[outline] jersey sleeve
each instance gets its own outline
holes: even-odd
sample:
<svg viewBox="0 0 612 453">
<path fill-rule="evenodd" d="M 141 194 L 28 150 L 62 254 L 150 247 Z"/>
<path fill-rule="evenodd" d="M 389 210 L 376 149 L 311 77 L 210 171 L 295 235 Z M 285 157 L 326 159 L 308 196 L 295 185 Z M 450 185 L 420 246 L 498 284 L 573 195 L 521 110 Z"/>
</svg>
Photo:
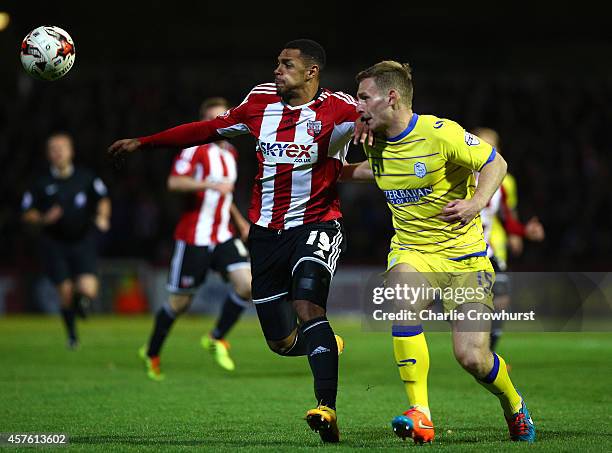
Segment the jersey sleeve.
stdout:
<svg viewBox="0 0 612 453">
<path fill-rule="evenodd" d="M 250 102 L 252 90 L 242 103 L 238 106 L 229 110 L 223 114 L 212 120 L 194 122 L 181 125 L 175 127 L 155 134 L 137 138 L 143 146 L 152 147 L 176 147 L 185 148 L 205 144 L 225 138 L 229 138 L 249 133 L 251 129 L 247 126 L 248 114 L 251 104 Z"/>
<path fill-rule="evenodd" d="M 520 236 L 521 237 L 525 237 L 525 225 L 520 222 L 514 215 L 510 206 L 508 202 L 508 195 L 503 185 L 500 190 L 502 194 L 500 205 L 501 216 L 503 220 L 504 228 L 507 233 Z"/>
<path fill-rule="evenodd" d="M 458 165 L 477 171 L 481 171 L 484 166 L 493 161 L 497 152 L 493 147 L 483 140 L 465 130 L 458 124 L 454 122 L 446 120 L 444 125 L 439 129 L 441 146 L 441 152 L 447 160 Z"/>
<path fill-rule="evenodd" d="M 191 147 L 182 150 L 175 158 L 170 172 L 170 176 L 190 176 L 193 174 L 196 156 L 198 147 Z"/>
<path fill-rule="evenodd" d="M 23 194 L 21 202 L 21 209 L 23 213 L 31 209 L 42 210 L 43 189 L 40 182 L 36 182 Z"/>
<path fill-rule="evenodd" d="M 21 208 L 22 212 L 25 212 L 31 209 L 35 209 L 37 208 L 36 201 L 37 201 L 34 196 L 35 192 L 32 190 L 28 190 L 23 194 L 21 204 Z"/>
<path fill-rule="evenodd" d="M 331 141 L 333 143 L 339 143 L 341 146 L 337 149 L 341 149 L 347 146 L 353 135 L 355 121 L 360 117 L 356 110 L 358 102 L 351 96 L 341 92 L 334 92 L 331 96 L 334 102 L 334 123 Z M 346 153 L 346 149 L 340 153 L 342 162 L 345 162 Z"/>
<path fill-rule="evenodd" d="M 109 196 L 107 187 L 101 178 L 92 173 L 88 171 L 84 171 L 85 176 L 89 181 L 87 190 L 90 195 L 92 200 L 96 203 L 100 200 Z"/>
<path fill-rule="evenodd" d="M 336 109 L 335 125 L 350 123 L 352 129 L 354 123 L 359 117 L 357 110 L 357 100 L 352 96 L 342 92 L 336 92 L 332 94 L 337 100 L 335 111 Z"/>
</svg>

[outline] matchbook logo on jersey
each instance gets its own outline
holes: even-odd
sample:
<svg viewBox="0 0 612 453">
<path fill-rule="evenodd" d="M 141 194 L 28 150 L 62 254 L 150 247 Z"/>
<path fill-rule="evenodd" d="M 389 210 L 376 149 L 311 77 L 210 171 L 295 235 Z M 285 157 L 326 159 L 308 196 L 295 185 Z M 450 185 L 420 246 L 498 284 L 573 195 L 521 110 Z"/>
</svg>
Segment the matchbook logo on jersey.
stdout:
<svg viewBox="0 0 612 453">
<path fill-rule="evenodd" d="M 476 146 L 480 144 L 480 141 L 477 136 L 474 135 L 466 131 L 465 134 L 465 141 L 468 146 Z"/>
<path fill-rule="evenodd" d="M 404 189 L 384 190 L 385 195 L 388 203 L 395 205 L 418 202 L 421 198 L 430 194 L 434 191 L 431 185 L 429 187 L 409 189 Z"/>
<path fill-rule="evenodd" d="M 266 162 L 297 164 L 305 164 L 316 163 L 318 156 L 318 146 L 316 143 L 310 144 L 300 144 L 289 142 L 277 142 L 271 143 L 259 141 L 257 146 L 264 156 Z"/>
</svg>

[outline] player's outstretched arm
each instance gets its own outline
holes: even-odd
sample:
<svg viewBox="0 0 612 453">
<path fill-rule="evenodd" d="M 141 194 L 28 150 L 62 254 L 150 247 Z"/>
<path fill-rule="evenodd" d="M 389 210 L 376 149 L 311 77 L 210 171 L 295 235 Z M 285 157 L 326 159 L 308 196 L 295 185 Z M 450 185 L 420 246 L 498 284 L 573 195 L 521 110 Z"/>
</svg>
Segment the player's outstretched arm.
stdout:
<svg viewBox="0 0 612 453">
<path fill-rule="evenodd" d="M 118 140 L 109 147 L 108 152 L 113 156 L 117 156 L 124 153 L 131 153 L 143 147 L 163 147 L 186 148 L 197 145 L 205 144 L 223 138 L 216 130 L 223 125 L 223 121 L 218 118 L 213 120 L 193 122 L 177 126 L 152 135 L 136 138 Z"/>
<path fill-rule="evenodd" d="M 468 199 L 454 200 L 450 202 L 443 208 L 440 219 L 449 223 L 459 223 L 452 230 L 456 230 L 464 227 L 475 218 L 478 214 L 488 203 L 493 195 L 500 185 L 506 173 L 507 168 L 507 164 L 500 154 L 496 153 L 495 158 L 481 169 L 476 190 L 472 198 Z"/>
</svg>

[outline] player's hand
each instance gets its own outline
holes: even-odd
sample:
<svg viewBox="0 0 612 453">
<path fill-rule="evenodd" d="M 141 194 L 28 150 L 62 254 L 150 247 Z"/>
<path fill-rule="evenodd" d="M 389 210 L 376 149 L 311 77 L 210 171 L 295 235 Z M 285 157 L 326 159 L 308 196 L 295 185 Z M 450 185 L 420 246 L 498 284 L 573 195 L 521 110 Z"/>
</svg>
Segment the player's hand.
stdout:
<svg viewBox="0 0 612 453">
<path fill-rule="evenodd" d="M 355 121 L 354 126 L 353 140 L 353 144 L 363 144 L 367 142 L 368 146 L 373 146 L 374 138 L 373 132 L 369 128 L 366 122 L 365 122 L 360 118 Z"/>
<path fill-rule="evenodd" d="M 99 231 L 103 233 L 107 232 L 110 228 L 110 221 L 108 217 L 104 215 L 97 215 L 95 219 L 95 224 Z"/>
<path fill-rule="evenodd" d="M 520 236 L 511 233 L 508 237 L 508 247 L 513 256 L 519 256 L 522 254 L 524 247 L 523 238 Z"/>
<path fill-rule="evenodd" d="M 213 183 L 210 183 L 208 188 L 219 192 L 223 195 L 227 195 L 232 193 L 234 189 L 234 184 L 227 182 L 217 182 Z"/>
<path fill-rule="evenodd" d="M 47 225 L 54 224 L 63 216 L 63 209 L 58 205 L 54 205 L 47 211 L 46 211 L 42 218 L 42 222 Z"/>
<path fill-rule="evenodd" d="M 478 215 L 480 209 L 472 199 L 463 199 L 459 200 L 454 200 L 450 202 L 442 209 L 442 213 L 437 217 L 446 222 L 453 224 L 458 222 L 458 225 L 452 228 L 453 231 L 463 228 L 465 226 Z"/>
<path fill-rule="evenodd" d="M 111 156 L 116 157 L 122 154 L 127 153 L 131 153 L 139 149 L 141 145 L 140 141 L 137 139 L 124 139 L 115 141 L 108 149 L 108 152 Z"/>
<path fill-rule="evenodd" d="M 528 240 L 536 242 L 540 242 L 544 240 L 545 236 L 545 232 L 543 226 L 537 217 L 532 217 L 525 225 L 525 236 Z"/>
</svg>

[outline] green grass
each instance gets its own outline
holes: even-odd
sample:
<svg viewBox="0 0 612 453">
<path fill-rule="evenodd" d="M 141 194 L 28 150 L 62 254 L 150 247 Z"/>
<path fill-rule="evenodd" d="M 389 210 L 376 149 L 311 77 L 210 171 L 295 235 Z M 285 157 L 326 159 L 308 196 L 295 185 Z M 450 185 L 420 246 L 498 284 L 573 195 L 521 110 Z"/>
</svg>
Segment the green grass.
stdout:
<svg viewBox="0 0 612 453">
<path fill-rule="evenodd" d="M 250 451 L 303 451 L 312 449 L 379 451 L 413 447 L 393 436 L 389 420 L 406 409 L 406 400 L 392 356 L 390 334 L 361 332 L 358 320 L 332 318 L 335 330 L 346 338 L 346 350 L 340 361 L 340 389 L 338 402 L 342 444 L 322 447 L 319 437 L 308 429 L 302 417 L 314 402 L 310 372 L 305 358 L 281 358 L 268 351 L 255 318 L 248 317 L 229 335 L 238 369 L 230 374 L 214 366 L 208 354 L 199 348 L 199 336 L 211 327 L 212 319 L 190 316 L 178 320 L 162 354 L 166 381 L 158 383 L 147 380 L 136 351 L 150 333 L 151 317 L 94 318 L 80 324 L 82 347 L 79 352 L 67 352 L 58 317 L 0 317 L 0 432 L 61 432 L 70 435 L 70 451 L 141 451 L 153 449 L 233 451 L 240 447 Z M 612 451 L 612 418 L 610 388 L 612 381 L 612 339 L 609 334 L 587 333 L 506 333 L 499 351 L 512 366 L 511 377 L 525 396 L 538 430 L 538 442 L 533 446 L 511 443 L 497 400 L 473 381 L 453 360 L 448 333 L 428 334 L 431 358 L 430 381 L 430 402 L 436 426 L 436 442 L 426 451 L 521 451 Z"/>
</svg>

